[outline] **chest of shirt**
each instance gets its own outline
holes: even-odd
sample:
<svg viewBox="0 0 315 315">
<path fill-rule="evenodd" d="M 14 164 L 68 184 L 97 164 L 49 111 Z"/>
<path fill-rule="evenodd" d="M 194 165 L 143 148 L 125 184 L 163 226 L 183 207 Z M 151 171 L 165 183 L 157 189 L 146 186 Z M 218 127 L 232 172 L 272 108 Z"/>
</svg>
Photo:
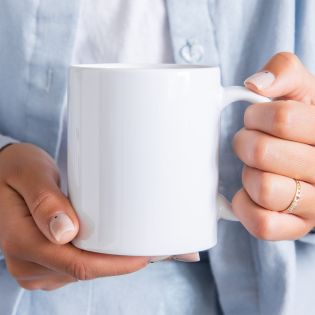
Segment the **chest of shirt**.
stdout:
<svg viewBox="0 0 315 315">
<path fill-rule="evenodd" d="M 85 0 L 81 0 L 81 6 L 73 56 L 73 63 L 111 63 L 115 62 L 130 63 L 169 63 L 173 62 L 173 58 L 166 6 L 164 0 L 109 0 L 105 1 L 99 0 L 91 1 Z"/>
</svg>

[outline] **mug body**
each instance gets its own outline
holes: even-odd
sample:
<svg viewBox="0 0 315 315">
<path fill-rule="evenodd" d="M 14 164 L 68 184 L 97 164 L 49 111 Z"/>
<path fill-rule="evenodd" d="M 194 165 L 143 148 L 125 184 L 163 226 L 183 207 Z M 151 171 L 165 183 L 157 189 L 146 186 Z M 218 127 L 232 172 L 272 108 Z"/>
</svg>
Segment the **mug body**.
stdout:
<svg viewBox="0 0 315 315">
<path fill-rule="evenodd" d="M 205 250 L 215 245 L 217 240 L 217 212 L 216 201 L 218 177 L 218 150 L 220 107 L 223 89 L 220 84 L 220 69 L 200 66 L 160 65 L 149 66 L 100 64 L 71 66 L 70 73 L 68 119 L 68 181 L 69 195 L 80 221 L 80 232 L 73 242 L 75 246 L 86 250 L 112 254 L 150 256 L 179 254 Z"/>
</svg>

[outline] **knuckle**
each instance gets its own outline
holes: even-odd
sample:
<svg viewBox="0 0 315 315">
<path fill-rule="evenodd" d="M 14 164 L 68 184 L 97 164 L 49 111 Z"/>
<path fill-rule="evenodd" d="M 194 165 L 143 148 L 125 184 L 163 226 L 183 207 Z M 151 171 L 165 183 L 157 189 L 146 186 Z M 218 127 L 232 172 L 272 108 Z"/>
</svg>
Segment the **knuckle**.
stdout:
<svg viewBox="0 0 315 315">
<path fill-rule="evenodd" d="M 269 216 L 265 216 L 260 218 L 255 227 L 253 233 L 256 238 L 263 240 L 272 240 L 273 238 L 273 229 L 272 222 Z"/>
<path fill-rule="evenodd" d="M 232 206 L 233 212 L 237 217 L 240 217 L 242 214 L 242 209 L 244 208 L 243 206 L 243 202 L 245 194 L 246 194 L 244 189 L 242 188 L 236 192 L 233 197 L 231 202 Z"/>
<path fill-rule="evenodd" d="M 72 260 L 66 267 L 66 273 L 70 275 L 72 277 L 78 280 L 84 281 L 85 280 L 90 280 L 95 278 L 91 270 L 86 264 L 81 261 L 77 260 Z"/>
<path fill-rule="evenodd" d="M 276 58 L 280 59 L 282 63 L 284 63 L 288 66 L 294 67 L 294 68 L 299 66 L 300 64 L 299 58 L 294 54 L 290 52 L 287 52 L 283 51 L 285 52 L 280 52 L 275 55 Z"/>
<path fill-rule="evenodd" d="M 232 141 L 232 146 L 235 153 L 237 154 L 238 151 L 241 145 L 242 141 L 243 133 L 243 129 L 241 129 L 237 131 L 234 135 Z"/>
<path fill-rule="evenodd" d="M 254 104 L 249 105 L 246 109 L 245 108 L 243 119 L 244 126 L 249 128 L 250 129 L 252 119 L 251 119 L 255 111 L 255 107 L 256 105 Z"/>
<path fill-rule="evenodd" d="M 242 178 L 242 182 L 244 186 L 248 186 L 247 187 L 251 185 L 251 173 L 253 169 L 253 168 L 250 167 L 246 165 L 244 165 L 242 169 L 242 175 L 241 173 Z"/>
<path fill-rule="evenodd" d="M 264 164 L 265 166 L 268 155 L 268 143 L 267 139 L 263 138 L 264 137 L 260 137 L 256 139 L 253 145 L 252 160 L 253 166 L 260 167 L 264 167 Z"/>
<path fill-rule="evenodd" d="M 270 174 L 262 172 L 259 177 L 259 181 L 257 195 L 257 202 L 262 206 L 269 209 L 269 205 L 272 204 L 273 186 L 273 181 Z"/>
<path fill-rule="evenodd" d="M 292 106 L 290 106 L 290 101 L 283 101 L 276 105 L 273 117 L 273 128 L 275 133 L 279 136 L 285 136 L 290 132 L 291 128 L 292 117 L 294 116 L 292 112 Z"/>
<path fill-rule="evenodd" d="M 39 209 L 47 209 L 53 205 L 56 205 L 54 204 L 58 203 L 59 199 L 55 194 L 54 192 L 45 190 L 40 192 L 36 195 L 36 196 L 34 200 L 30 203 L 29 207 L 32 214 L 32 215 L 36 215 L 37 212 L 41 210 Z"/>
</svg>

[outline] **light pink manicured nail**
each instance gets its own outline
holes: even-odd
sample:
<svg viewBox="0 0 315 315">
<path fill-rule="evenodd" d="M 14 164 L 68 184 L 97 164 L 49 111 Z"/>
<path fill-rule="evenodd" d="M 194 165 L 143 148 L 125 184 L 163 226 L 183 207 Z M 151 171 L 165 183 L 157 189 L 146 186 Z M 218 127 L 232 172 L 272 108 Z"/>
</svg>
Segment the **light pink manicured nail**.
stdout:
<svg viewBox="0 0 315 315">
<path fill-rule="evenodd" d="M 248 78 L 244 81 L 244 85 L 247 86 L 251 84 L 255 86 L 258 90 L 262 90 L 267 88 L 274 82 L 275 78 L 275 77 L 271 72 L 267 71 L 262 71 L 264 72 L 260 72 L 256 73 Z"/>
<path fill-rule="evenodd" d="M 183 262 L 196 262 L 200 261 L 200 256 L 198 252 L 194 253 L 191 253 L 179 255 L 174 255 L 172 258 L 175 260 Z"/>
<path fill-rule="evenodd" d="M 151 257 L 149 261 L 151 262 L 149 263 L 153 263 L 162 261 L 167 260 L 171 257 L 169 256 L 153 256 L 155 257 Z"/>
<path fill-rule="evenodd" d="M 49 224 L 50 231 L 57 242 L 61 241 L 63 236 L 68 232 L 71 232 L 75 230 L 75 227 L 73 223 L 69 217 L 64 213 L 59 213 L 52 217 Z"/>
</svg>

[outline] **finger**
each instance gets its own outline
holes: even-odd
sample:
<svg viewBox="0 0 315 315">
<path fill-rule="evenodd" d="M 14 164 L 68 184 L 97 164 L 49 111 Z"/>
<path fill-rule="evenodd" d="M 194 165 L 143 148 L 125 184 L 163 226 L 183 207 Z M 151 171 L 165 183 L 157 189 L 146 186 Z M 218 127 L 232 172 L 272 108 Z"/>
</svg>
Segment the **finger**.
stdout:
<svg viewBox="0 0 315 315">
<path fill-rule="evenodd" d="M 242 129 L 234 135 L 233 147 L 236 155 L 248 166 L 268 172 L 277 174 L 311 183 L 315 183 L 315 171 L 310 166 L 315 165 L 315 148 L 309 145 L 281 139 L 271 136 L 261 132 L 246 129 Z"/>
<path fill-rule="evenodd" d="M 260 171 L 260 170 L 245 166 L 243 169 L 242 178 L 244 188 L 252 200 L 257 204 L 263 208 L 274 211 L 283 211 L 288 208 L 294 198 L 296 191 L 296 183 L 293 179 L 277 174 Z M 300 181 L 301 187 L 301 197 L 293 213 L 304 218 L 315 220 L 315 187 L 306 182 Z"/>
<path fill-rule="evenodd" d="M 234 212 L 248 231 L 254 236 L 260 239 L 267 240 L 294 240 L 306 235 L 311 230 L 312 226 L 311 222 L 294 215 L 281 212 L 277 212 L 264 209 L 259 206 L 252 201 L 246 192 L 242 189 L 233 197 L 232 204 Z"/>
<path fill-rule="evenodd" d="M 18 284 L 24 289 L 33 291 L 34 290 L 41 290 L 50 291 L 64 286 L 67 284 L 72 283 L 77 281 L 77 280 L 68 276 L 60 275 L 55 275 L 53 276 L 49 276 L 44 278 L 33 280 L 17 280 Z"/>
<path fill-rule="evenodd" d="M 15 239 L 16 246 L 13 255 L 17 255 L 25 260 L 30 259 L 35 263 L 39 264 L 47 268 L 73 277 L 80 280 L 84 280 L 93 279 L 97 277 L 110 276 L 124 274 L 136 271 L 146 266 L 148 262 L 148 257 L 142 257 L 116 256 L 83 251 L 73 246 L 72 244 L 58 245 L 48 242 L 39 232 L 30 219 L 29 221 L 22 224 L 27 225 L 28 237 L 26 238 L 20 237 Z"/>
<path fill-rule="evenodd" d="M 10 255 L 5 255 L 6 266 L 8 271 L 15 279 L 20 280 L 34 280 L 43 278 L 49 276 L 56 275 L 56 272 L 47 268 L 32 262 L 22 260 Z"/>
<path fill-rule="evenodd" d="M 20 194 L 25 201 L 31 213 L 33 218 L 41 232 L 52 242 L 58 244 L 63 244 L 72 240 L 78 232 L 79 225 L 77 217 L 69 201 L 60 190 L 58 186 L 58 178 L 55 167 L 50 160 L 47 154 L 33 146 L 25 144 L 18 145 L 13 145 L 8 148 L 2 153 L 8 155 L 13 154 L 19 154 L 19 150 L 23 150 L 23 155 L 32 154 L 37 158 L 26 158 L 24 163 L 24 161 L 14 164 L 12 169 L 6 179 L 8 185 Z"/>
<path fill-rule="evenodd" d="M 171 258 L 171 256 L 167 255 L 162 255 L 158 256 L 154 256 L 150 257 L 150 263 L 154 263 L 158 262 L 169 261 Z"/>
<path fill-rule="evenodd" d="M 186 262 L 199 262 L 200 260 L 200 256 L 198 252 L 192 252 L 194 253 L 189 253 L 185 254 L 177 255 L 172 256 L 172 259 L 177 261 Z"/>
<path fill-rule="evenodd" d="M 10 227 L 14 226 L 14 229 L 0 224 L 1 227 L 0 232 L 5 231 L 5 236 L 1 237 L 2 241 L 1 248 L 6 255 L 14 256 L 22 260 L 30 261 L 55 271 L 72 277 L 81 280 L 93 279 L 97 277 L 117 275 L 133 272 L 147 266 L 149 259 L 146 257 L 140 257 L 118 256 L 108 255 L 83 251 L 73 246 L 72 244 L 58 245 L 51 242 L 39 231 L 31 216 L 21 215 L 19 206 L 13 207 L 9 204 L 3 204 L 8 200 L 4 199 L 1 206 L 10 210 L 6 222 L 10 222 Z"/>
<path fill-rule="evenodd" d="M 76 248 L 71 244 L 66 244 L 54 250 L 56 254 L 53 257 L 48 247 L 43 248 L 42 254 L 36 258 L 39 263 L 49 268 L 62 273 L 67 274 L 79 280 L 89 280 L 100 277 L 121 275 L 131 273 L 143 268 L 148 265 L 149 259 L 146 257 L 142 257 L 113 255 L 96 253 L 84 251 Z"/>
<path fill-rule="evenodd" d="M 110 276 L 124 274 L 136 271 L 146 266 L 148 262 L 148 257 L 142 257 L 116 256 L 111 255 L 89 252 L 78 249 L 71 244 L 59 245 L 54 244 L 48 241 L 40 233 L 30 219 L 28 223 L 26 217 L 23 226 L 28 225 L 26 229 L 29 232 L 27 238 L 20 236 L 16 236 L 14 241 L 15 245 L 13 256 L 19 256 L 21 259 L 30 260 L 49 269 L 68 275 L 80 280 L 84 280 L 93 279 L 97 277 Z"/>
<path fill-rule="evenodd" d="M 196 262 L 200 261 L 200 256 L 198 252 L 192 252 L 194 253 L 189 253 L 176 255 L 170 256 L 155 256 L 150 258 L 150 262 L 153 263 L 163 261 L 167 261 L 172 260 L 184 262 Z"/>
<path fill-rule="evenodd" d="M 269 97 L 280 97 L 284 99 L 290 99 L 303 102 L 307 104 L 315 104 L 315 91 L 314 87 L 315 83 L 315 78 L 303 65 L 296 55 L 288 52 L 281 52 L 272 57 L 259 73 L 257 73 L 246 79 L 244 83 L 246 87 L 262 95 Z"/>
<path fill-rule="evenodd" d="M 246 129 L 256 130 L 261 131 L 280 138 L 307 144 L 315 145 L 315 106 L 311 106 L 295 101 L 274 101 L 276 102 L 253 104 L 247 108 L 244 115 L 244 125 Z"/>
</svg>

